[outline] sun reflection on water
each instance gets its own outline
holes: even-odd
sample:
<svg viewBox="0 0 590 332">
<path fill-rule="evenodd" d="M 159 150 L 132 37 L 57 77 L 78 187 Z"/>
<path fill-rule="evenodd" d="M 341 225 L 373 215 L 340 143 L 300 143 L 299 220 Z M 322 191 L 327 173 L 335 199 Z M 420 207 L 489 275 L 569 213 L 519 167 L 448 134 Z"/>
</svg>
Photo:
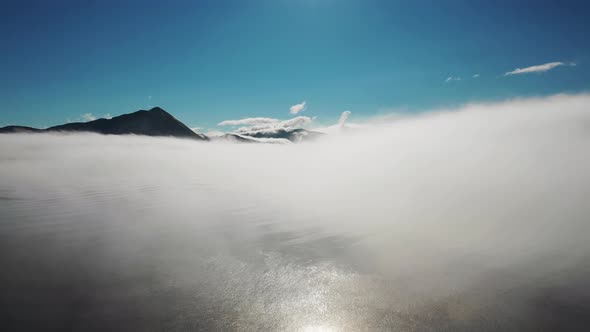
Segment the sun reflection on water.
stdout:
<svg viewBox="0 0 590 332">
<path fill-rule="evenodd" d="M 337 332 L 338 330 L 333 327 L 328 325 L 324 325 L 320 324 L 321 325 L 308 325 L 302 328 L 304 329 L 300 330 L 303 332 Z"/>
</svg>

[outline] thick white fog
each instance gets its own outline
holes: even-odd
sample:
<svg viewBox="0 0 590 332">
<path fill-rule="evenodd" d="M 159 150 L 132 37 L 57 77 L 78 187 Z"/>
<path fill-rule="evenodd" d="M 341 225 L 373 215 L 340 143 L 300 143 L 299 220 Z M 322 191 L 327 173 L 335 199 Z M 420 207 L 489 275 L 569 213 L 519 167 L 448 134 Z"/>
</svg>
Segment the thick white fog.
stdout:
<svg viewBox="0 0 590 332">
<path fill-rule="evenodd" d="M 284 145 L 215 143 L 168 138 L 71 134 L 13 134 L 0 136 L 0 200 L 3 238 L 10 238 L 16 251 L 23 241 L 45 239 L 54 250 L 29 250 L 46 254 L 51 266 L 57 254 L 84 261 L 84 270 L 123 271 L 123 266 L 149 266 L 164 289 L 180 289 L 182 306 L 199 297 L 200 305 L 187 306 L 200 314 L 183 314 L 219 328 L 244 328 L 354 330 L 372 321 L 377 329 L 391 328 L 407 307 L 422 308 L 473 289 L 492 289 L 446 309 L 446 328 L 453 329 L 484 311 L 491 315 L 488 303 L 498 300 L 496 289 L 518 289 L 519 299 L 539 288 L 566 285 L 581 263 L 590 257 L 590 245 L 587 240 L 590 229 L 590 94 L 512 100 L 402 116 L 388 117 L 354 123 L 354 112 L 343 127 L 344 120 L 318 141 Z M 510 299 L 514 313 L 529 302 Z M 220 317 L 207 321 L 205 306 Z M 409 317 L 400 329 L 412 330 Z M 392 309 L 398 316 L 383 313 Z M 51 232 L 56 226 L 64 232 Z"/>
</svg>

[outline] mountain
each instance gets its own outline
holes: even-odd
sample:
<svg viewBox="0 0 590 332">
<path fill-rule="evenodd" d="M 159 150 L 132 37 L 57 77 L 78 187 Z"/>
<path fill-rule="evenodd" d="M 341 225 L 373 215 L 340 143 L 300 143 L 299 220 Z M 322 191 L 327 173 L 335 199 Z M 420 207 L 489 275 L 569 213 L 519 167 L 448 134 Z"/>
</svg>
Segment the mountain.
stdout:
<svg viewBox="0 0 590 332">
<path fill-rule="evenodd" d="M 296 143 L 313 140 L 324 135 L 323 133 L 297 128 L 299 129 L 285 129 L 262 131 L 257 131 L 234 133 L 227 133 L 220 136 L 213 136 L 209 138 L 213 141 L 222 141 L 236 143 L 262 143 L 283 144 Z"/>
<path fill-rule="evenodd" d="M 0 128 L 0 133 L 35 133 L 42 132 L 45 130 L 30 127 L 22 126 L 8 126 Z"/>
<path fill-rule="evenodd" d="M 290 130 L 283 129 L 272 131 L 261 131 L 249 133 L 241 133 L 242 137 L 243 136 L 261 139 L 265 138 L 268 139 L 286 139 L 290 141 L 295 143 L 304 141 L 308 141 L 316 139 L 324 135 L 323 133 L 319 132 L 306 130 L 299 128 L 297 129 L 288 129 Z"/>
<path fill-rule="evenodd" d="M 0 133 L 43 132 L 90 132 L 104 134 L 119 135 L 130 134 L 152 136 L 167 136 L 185 138 L 190 138 L 200 140 L 209 140 L 205 135 L 197 134 L 181 122 L 159 107 L 155 107 L 149 110 L 141 110 L 136 112 L 115 117 L 108 119 L 99 119 L 87 122 L 82 122 L 70 123 L 56 126 L 45 129 L 40 129 L 18 126 L 9 126 L 0 128 Z"/>
<path fill-rule="evenodd" d="M 240 134 L 232 133 L 227 133 L 220 136 L 211 136 L 210 139 L 212 141 L 222 142 L 241 143 L 249 143 L 272 144 L 284 144 L 291 143 L 288 139 L 272 138 L 257 138 L 250 136 Z"/>
<path fill-rule="evenodd" d="M 140 110 L 136 112 L 122 115 L 108 119 L 99 119 L 87 122 L 81 122 L 69 123 L 44 129 L 40 129 L 22 126 L 7 126 L 0 129 L 0 133 L 35 133 L 58 132 L 88 132 L 111 135 L 121 135 L 130 134 L 152 136 L 163 136 L 207 140 L 224 141 L 244 143 L 294 143 L 312 140 L 324 135 L 323 133 L 301 129 L 280 129 L 276 130 L 233 133 L 228 133 L 218 137 L 209 137 L 195 132 L 161 108 L 155 107 L 149 110 Z"/>
</svg>

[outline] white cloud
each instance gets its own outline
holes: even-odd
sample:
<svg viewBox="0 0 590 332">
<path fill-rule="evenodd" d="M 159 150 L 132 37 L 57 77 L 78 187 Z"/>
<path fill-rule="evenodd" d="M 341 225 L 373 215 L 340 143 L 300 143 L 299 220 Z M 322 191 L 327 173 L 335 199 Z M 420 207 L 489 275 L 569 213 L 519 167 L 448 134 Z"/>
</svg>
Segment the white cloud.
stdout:
<svg viewBox="0 0 590 332">
<path fill-rule="evenodd" d="M 445 80 L 445 84 L 446 83 L 453 81 L 459 81 L 462 79 L 459 77 L 455 77 L 451 76 L 449 77 Z"/>
<path fill-rule="evenodd" d="M 479 78 L 480 76 L 480 74 L 475 74 L 471 77 L 474 78 Z"/>
<path fill-rule="evenodd" d="M 364 127 L 375 127 L 376 124 L 372 122 L 355 123 L 351 123 L 348 119 L 352 112 L 350 111 L 343 111 L 340 116 L 336 123 L 328 126 L 321 126 L 321 125 L 313 127 L 312 130 L 330 135 L 337 135 L 343 133 L 351 133 Z M 388 123 L 391 121 L 387 121 Z"/>
<path fill-rule="evenodd" d="M 81 115 L 81 119 L 84 121 L 92 121 L 98 119 L 91 113 L 86 113 Z"/>
<path fill-rule="evenodd" d="M 217 124 L 220 126 L 252 126 L 272 124 L 279 123 L 280 121 L 281 120 L 270 118 L 259 117 L 256 117 L 252 118 L 247 118 L 236 120 L 226 120 L 219 123 Z"/>
<path fill-rule="evenodd" d="M 343 111 L 338 121 L 337 125 L 340 127 L 344 126 L 345 123 L 351 113 L 350 111 Z"/>
<path fill-rule="evenodd" d="M 310 117 L 302 116 L 298 116 L 294 118 L 286 120 L 282 120 L 271 118 L 256 117 L 254 118 L 248 118 L 236 120 L 226 120 L 219 123 L 218 126 L 243 126 L 231 132 L 235 133 L 242 134 L 271 133 L 277 132 L 283 130 L 287 131 L 304 127 L 313 121 Z"/>
<path fill-rule="evenodd" d="M 296 129 L 294 128 L 299 128 L 311 123 L 312 121 L 313 120 L 309 117 L 305 116 L 299 116 L 288 120 L 282 121 L 279 124 L 280 127 L 289 128 Z"/>
<path fill-rule="evenodd" d="M 539 65 L 532 66 L 524 68 L 517 68 L 512 71 L 506 72 L 503 76 L 508 76 L 512 75 L 532 73 L 540 73 L 545 72 L 560 66 L 574 66 L 577 64 L 573 63 L 568 63 L 568 64 L 561 62 L 549 62 L 551 63 L 547 63 Z"/>
<path fill-rule="evenodd" d="M 205 134 L 206 136 L 211 137 L 215 137 L 222 136 L 227 133 L 217 130 L 213 129 L 209 129 Z"/>
<path fill-rule="evenodd" d="M 302 101 L 304 102 L 297 104 L 290 107 L 290 113 L 293 114 L 297 114 L 304 110 L 305 110 L 306 106 L 306 101 Z"/>
<path fill-rule="evenodd" d="M 98 119 L 98 117 L 91 113 L 84 113 L 77 119 L 74 121 L 85 121 L 83 122 L 93 121 L 97 119 Z M 109 119 L 113 118 L 111 117 L 113 116 L 109 113 L 107 113 L 102 116 L 102 118 Z M 73 122 L 68 117 L 67 122 L 68 123 Z"/>
<path fill-rule="evenodd" d="M 152 97 L 150 94 L 148 97 L 149 102 L 150 100 L 151 102 Z"/>
<path fill-rule="evenodd" d="M 233 132 L 248 135 L 253 135 L 259 133 L 269 134 L 276 133 L 280 131 L 288 131 L 304 127 L 312 122 L 311 118 L 304 116 L 300 116 L 287 120 L 273 123 L 251 126 L 247 126 L 239 128 Z"/>
</svg>

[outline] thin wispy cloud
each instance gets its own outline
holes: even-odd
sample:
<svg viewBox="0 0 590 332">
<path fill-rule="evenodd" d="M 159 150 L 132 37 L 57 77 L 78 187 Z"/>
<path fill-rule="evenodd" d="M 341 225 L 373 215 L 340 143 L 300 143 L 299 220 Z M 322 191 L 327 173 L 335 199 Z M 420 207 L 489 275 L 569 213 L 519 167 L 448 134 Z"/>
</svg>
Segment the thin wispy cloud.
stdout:
<svg viewBox="0 0 590 332">
<path fill-rule="evenodd" d="M 81 115 L 76 119 L 75 118 L 73 122 L 69 117 L 66 121 L 67 123 L 76 122 L 82 122 L 80 121 L 87 122 L 96 120 L 100 117 L 95 116 L 93 113 L 88 112 Z M 111 119 L 112 117 L 113 116 L 109 113 L 106 113 L 100 118 Z"/>
<path fill-rule="evenodd" d="M 343 111 L 337 123 L 339 127 L 345 126 L 344 125 L 345 123 L 351 113 L 350 111 Z"/>
<path fill-rule="evenodd" d="M 474 78 L 479 78 L 480 76 L 480 74 L 475 74 L 471 77 Z"/>
<path fill-rule="evenodd" d="M 91 113 L 84 113 L 86 114 L 82 114 L 81 117 L 83 121 L 92 121 L 98 119 Z"/>
<path fill-rule="evenodd" d="M 290 107 L 290 113 L 293 114 L 297 114 L 303 111 L 306 107 L 306 101 L 304 101 L 302 102 L 294 105 Z"/>
<path fill-rule="evenodd" d="M 217 124 L 220 126 L 252 126 L 261 125 L 272 124 L 280 122 L 280 120 L 272 118 L 256 117 L 252 117 L 254 118 L 247 118 L 236 120 L 226 120 L 219 123 Z"/>
<path fill-rule="evenodd" d="M 282 130 L 287 131 L 304 127 L 313 122 L 312 118 L 305 116 L 298 116 L 294 118 L 286 120 L 282 120 L 271 118 L 258 117 L 233 120 L 226 120 L 218 123 L 218 126 L 242 126 L 231 133 L 245 134 L 268 133 L 275 133 Z"/>
<path fill-rule="evenodd" d="M 454 81 L 460 81 L 461 79 L 460 77 L 456 77 L 450 76 L 451 77 L 447 77 L 447 80 L 446 78 L 445 83 L 448 83 Z"/>
<path fill-rule="evenodd" d="M 517 68 L 511 71 L 505 73 L 504 76 L 508 76 L 512 75 L 532 73 L 542 73 L 550 70 L 560 66 L 574 66 L 577 64 L 573 63 L 553 62 L 522 68 Z"/>
<path fill-rule="evenodd" d="M 294 129 L 302 127 L 312 122 L 312 118 L 305 116 L 299 116 L 294 118 L 280 122 L 280 125 L 285 127 L 286 128 L 290 128 Z"/>
</svg>

